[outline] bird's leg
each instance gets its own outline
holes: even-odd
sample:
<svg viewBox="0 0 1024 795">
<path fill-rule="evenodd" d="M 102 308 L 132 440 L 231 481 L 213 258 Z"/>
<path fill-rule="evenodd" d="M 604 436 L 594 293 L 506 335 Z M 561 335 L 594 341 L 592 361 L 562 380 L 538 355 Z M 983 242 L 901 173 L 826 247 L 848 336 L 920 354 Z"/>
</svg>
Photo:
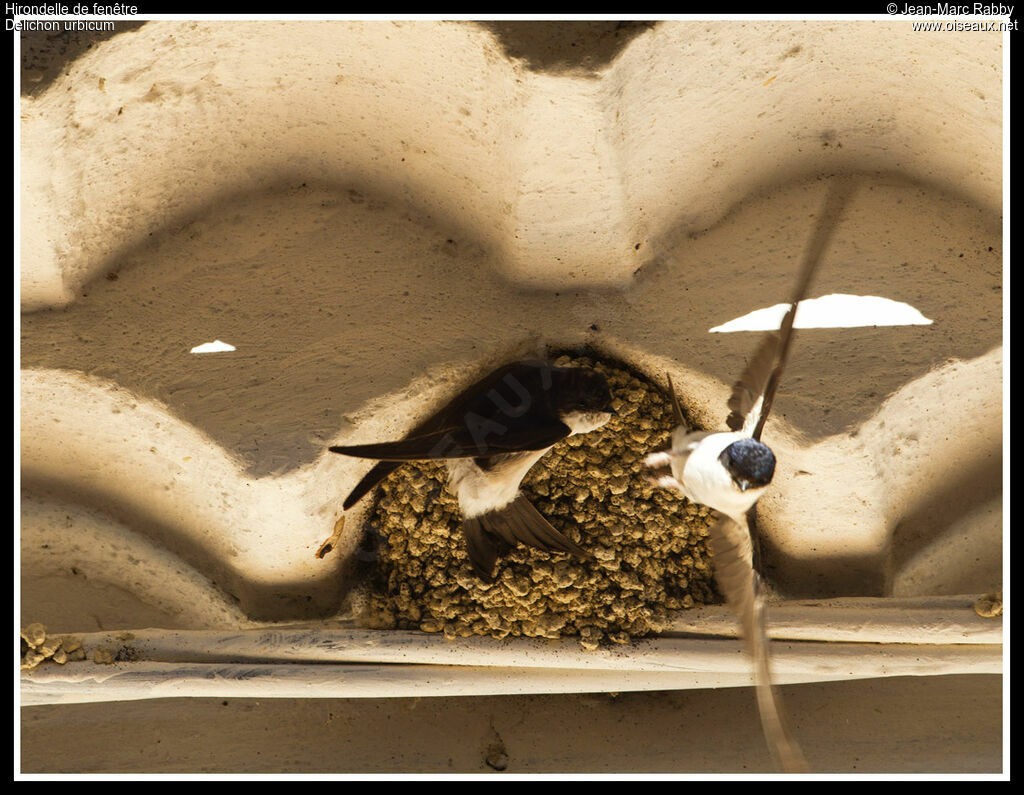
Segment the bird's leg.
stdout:
<svg viewBox="0 0 1024 795">
<path fill-rule="evenodd" d="M 651 469 L 657 469 L 663 467 L 670 467 L 672 458 L 670 452 L 666 450 L 648 454 L 644 460 L 644 465 Z"/>
<path fill-rule="evenodd" d="M 684 492 L 682 484 L 671 473 L 672 456 L 669 450 L 652 453 L 645 457 L 644 464 L 647 469 L 646 478 L 652 485 L 680 492 Z"/>
<path fill-rule="evenodd" d="M 679 492 L 684 493 L 683 485 L 673 477 L 669 475 L 664 475 L 657 477 L 649 476 L 649 481 L 654 485 Z"/>
</svg>

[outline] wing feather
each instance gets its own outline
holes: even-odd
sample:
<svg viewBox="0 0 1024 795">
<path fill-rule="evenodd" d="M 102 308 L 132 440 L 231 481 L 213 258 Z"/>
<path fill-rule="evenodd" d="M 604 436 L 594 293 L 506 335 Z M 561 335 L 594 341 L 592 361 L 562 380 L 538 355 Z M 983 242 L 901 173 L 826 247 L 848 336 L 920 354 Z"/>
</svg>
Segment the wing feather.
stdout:
<svg viewBox="0 0 1024 795">
<path fill-rule="evenodd" d="M 782 373 L 787 360 L 794 332 L 794 323 L 798 305 L 806 296 L 815 271 L 855 187 L 855 180 L 835 177 L 830 183 L 818 223 L 805 251 L 799 276 L 786 313 L 777 332 L 769 332 L 763 339 L 748 366 L 734 388 L 728 404 L 731 411 L 727 421 L 731 430 L 749 432 L 752 438 L 759 440 L 766 420 L 770 412 Z"/>
<path fill-rule="evenodd" d="M 487 581 L 493 580 L 493 570 L 497 557 L 497 552 L 493 542 L 488 536 L 495 537 L 511 546 L 521 543 L 541 550 L 567 553 L 583 559 L 593 559 L 591 553 L 579 546 L 550 524 L 525 496 L 520 495 L 506 507 L 463 522 L 463 531 L 467 538 L 467 546 L 471 562 L 476 573 Z"/>
<path fill-rule="evenodd" d="M 343 455 L 387 461 L 408 461 L 487 457 L 506 453 L 545 449 L 553 445 L 570 434 L 570 428 L 558 420 L 543 424 L 526 424 L 518 428 L 507 428 L 503 426 L 500 432 L 489 431 L 483 424 L 478 428 L 462 426 L 450 427 L 394 442 L 357 445 L 333 446 L 328 450 Z"/>
</svg>

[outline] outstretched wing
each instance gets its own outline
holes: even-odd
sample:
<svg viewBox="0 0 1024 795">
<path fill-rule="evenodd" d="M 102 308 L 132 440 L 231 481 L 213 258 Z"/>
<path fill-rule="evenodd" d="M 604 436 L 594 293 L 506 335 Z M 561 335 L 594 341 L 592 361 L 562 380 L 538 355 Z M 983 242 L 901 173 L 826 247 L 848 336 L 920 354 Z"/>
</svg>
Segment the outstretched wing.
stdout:
<svg viewBox="0 0 1024 795">
<path fill-rule="evenodd" d="M 543 550 L 567 553 L 583 559 L 591 559 L 593 555 L 576 544 L 551 525 L 526 497 L 520 495 L 510 504 L 504 508 L 486 513 L 474 518 L 464 520 L 462 527 L 466 539 L 470 561 L 476 574 L 487 582 L 494 580 L 494 565 L 498 556 L 498 551 L 492 536 L 510 546 L 520 543 Z"/>
<path fill-rule="evenodd" d="M 753 437 L 755 429 L 767 415 L 763 408 L 768 384 L 777 365 L 779 349 L 779 331 L 766 333 L 740 378 L 734 385 L 732 393 L 727 403 L 730 413 L 727 419 L 727 424 L 730 429 Z M 759 439 L 760 433 L 753 438 Z"/>
<path fill-rule="evenodd" d="M 742 431 L 759 440 L 787 360 L 794 330 L 793 326 L 798 305 L 806 295 L 815 270 L 854 188 L 854 181 L 843 178 L 834 178 L 831 182 L 817 226 L 805 252 L 800 274 L 790 302 L 790 306 L 777 332 L 769 332 L 762 340 L 754 356 L 735 385 L 728 403 L 730 413 L 727 419 L 728 427 L 734 431 Z"/>
<path fill-rule="evenodd" d="M 517 427 L 508 427 L 489 420 L 481 420 L 479 426 L 473 426 L 471 417 L 466 424 L 446 428 L 394 442 L 329 447 L 330 451 L 349 456 L 387 461 L 411 461 L 462 458 L 483 458 L 506 453 L 539 450 L 550 447 L 572 433 L 568 426 L 556 419 L 543 423 L 522 423 Z"/>
<path fill-rule="evenodd" d="M 743 637 L 753 662 L 755 687 L 762 726 L 769 749 L 777 763 L 784 772 L 807 772 L 809 768 L 797 743 L 790 732 L 780 709 L 781 698 L 771 679 L 769 655 L 769 644 L 765 624 L 765 606 L 759 578 L 753 566 L 753 551 L 750 533 L 745 521 L 741 524 L 726 516 L 722 516 L 710 531 L 709 539 L 714 560 L 715 579 L 728 605 L 739 620 Z"/>
<path fill-rule="evenodd" d="M 552 377 L 550 364 L 542 361 L 525 361 L 508 364 L 488 374 L 461 392 L 431 416 L 413 428 L 405 440 L 376 444 L 334 446 L 329 448 L 332 452 L 355 457 L 375 459 L 379 461 L 360 481 L 346 499 L 343 506 L 347 510 L 405 461 L 468 457 L 481 458 L 524 450 L 537 450 L 549 447 L 569 434 L 571 430 L 547 410 Z M 507 412 L 494 414 L 495 406 L 506 406 Z"/>
</svg>

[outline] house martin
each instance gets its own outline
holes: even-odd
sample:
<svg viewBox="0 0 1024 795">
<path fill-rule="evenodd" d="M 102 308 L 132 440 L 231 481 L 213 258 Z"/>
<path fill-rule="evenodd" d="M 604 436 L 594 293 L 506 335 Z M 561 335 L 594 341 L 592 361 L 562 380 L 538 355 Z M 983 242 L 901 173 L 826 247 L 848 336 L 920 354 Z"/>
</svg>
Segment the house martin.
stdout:
<svg viewBox="0 0 1024 795">
<path fill-rule="evenodd" d="M 584 367 L 558 367 L 546 361 L 524 361 L 503 366 L 472 385 L 424 422 L 418 424 L 402 441 L 329 447 L 337 454 L 378 460 L 342 503 L 347 511 L 384 478 L 407 461 L 442 460 L 447 468 L 449 486 L 458 499 L 470 562 L 476 574 L 485 581 L 493 581 L 496 560 L 505 549 L 519 542 L 542 550 L 564 552 L 586 559 L 593 557 L 551 525 L 519 491 L 521 481 L 534 464 L 559 441 L 571 435 L 590 432 L 603 426 L 612 417 L 611 394 L 604 375 Z"/>
<path fill-rule="evenodd" d="M 806 296 L 810 281 L 852 190 L 852 183 L 838 179 L 831 184 L 816 230 L 806 250 L 798 280 L 787 312 L 778 331 L 766 334 L 728 398 L 727 432 L 696 431 L 688 427 L 670 379 L 669 390 L 678 426 L 672 436 L 670 450 L 650 454 L 645 460 L 653 483 L 683 493 L 689 500 L 713 508 L 721 515 L 709 533 L 716 580 L 729 608 L 739 617 L 741 631 L 754 662 L 754 679 L 762 724 L 770 750 L 781 768 L 788 772 L 804 772 L 809 769 L 779 710 L 779 697 L 770 677 L 763 584 L 757 570 L 756 547 L 750 528 L 753 520 L 752 509 L 771 482 L 777 465 L 773 451 L 760 440 L 788 355 L 798 303 Z"/>
</svg>

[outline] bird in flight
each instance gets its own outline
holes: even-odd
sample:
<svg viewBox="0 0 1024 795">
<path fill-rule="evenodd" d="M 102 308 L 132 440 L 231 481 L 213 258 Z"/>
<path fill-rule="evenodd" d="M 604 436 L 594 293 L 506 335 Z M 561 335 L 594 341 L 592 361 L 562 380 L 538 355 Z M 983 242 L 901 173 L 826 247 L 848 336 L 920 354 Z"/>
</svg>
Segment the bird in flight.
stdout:
<svg viewBox="0 0 1024 795">
<path fill-rule="evenodd" d="M 670 377 L 669 388 L 677 423 L 669 450 L 650 454 L 645 460 L 652 483 L 683 493 L 689 500 L 715 509 L 720 515 L 709 534 L 716 581 L 731 610 L 739 617 L 741 631 L 754 664 L 754 678 L 762 726 L 770 749 L 779 766 L 787 772 L 807 772 L 807 764 L 781 713 L 779 695 L 771 680 L 765 619 L 765 592 L 758 570 L 751 528 L 753 507 L 772 481 L 776 464 L 774 452 L 760 440 L 789 354 L 798 304 L 806 295 L 813 275 L 854 187 L 849 180 L 833 179 L 813 235 L 806 250 L 790 304 L 778 330 L 765 335 L 728 398 L 727 432 L 692 431 L 687 425 Z"/>
<path fill-rule="evenodd" d="M 484 581 L 493 581 L 496 561 L 503 550 L 520 542 L 542 550 L 568 553 L 587 560 L 592 555 L 554 528 L 519 491 L 520 483 L 534 464 L 556 443 L 571 435 L 585 433 L 601 428 L 613 415 L 610 391 L 605 377 L 593 369 L 581 367 L 558 367 L 546 361 L 523 361 L 502 366 L 468 388 L 399 441 L 329 447 L 333 453 L 378 460 L 342 503 L 347 511 L 389 474 L 409 461 L 442 460 L 447 468 L 450 489 L 457 495 L 469 559 L 475 573 Z"/>
</svg>

